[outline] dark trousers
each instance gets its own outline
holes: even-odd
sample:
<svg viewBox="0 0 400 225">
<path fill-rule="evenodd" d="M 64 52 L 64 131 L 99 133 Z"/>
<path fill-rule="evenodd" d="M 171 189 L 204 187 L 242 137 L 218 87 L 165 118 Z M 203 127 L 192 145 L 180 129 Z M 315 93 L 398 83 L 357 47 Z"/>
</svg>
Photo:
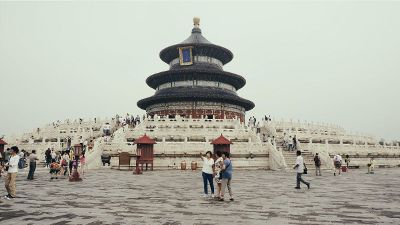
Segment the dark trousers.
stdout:
<svg viewBox="0 0 400 225">
<path fill-rule="evenodd" d="M 33 180 L 34 176 L 34 173 L 36 169 L 36 163 L 30 163 L 29 166 L 29 171 L 27 179 L 32 180 Z"/>
<path fill-rule="evenodd" d="M 302 179 L 302 173 L 297 173 L 296 183 L 297 185 L 295 186 L 300 188 L 300 182 L 305 183 L 303 184 L 309 185 L 309 182 L 306 182 L 306 181 Z"/>
<path fill-rule="evenodd" d="M 207 194 L 208 194 L 208 184 L 206 183 L 209 183 L 210 184 L 211 192 L 213 195 L 214 193 L 213 176 L 212 174 L 208 174 L 203 172 L 202 173 L 204 188 L 204 193 Z"/>
<path fill-rule="evenodd" d="M 72 174 L 73 160 L 70 160 L 69 165 L 69 174 L 71 175 Z"/>
</svg>

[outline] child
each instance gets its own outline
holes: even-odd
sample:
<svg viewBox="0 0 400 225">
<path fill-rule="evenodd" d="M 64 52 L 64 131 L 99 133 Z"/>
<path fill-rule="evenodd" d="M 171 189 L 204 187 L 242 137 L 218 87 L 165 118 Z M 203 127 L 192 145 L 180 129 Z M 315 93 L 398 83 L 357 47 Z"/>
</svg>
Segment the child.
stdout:
<svg viewBox="0 0 400 225">
<path fill-rule="evenodd" d="M 54 179 L 58 179 L 58 175 L 60 172 L 61 168 L 60 164 L 57 163 L 55 159 L 52 159 L 52 163 L 50 165 L 51 180 Z"/>
<path fill-rule="evenodd" d="M 66 175 L 68 171 L 68 167 L 69 163 L 68 163 L 69 161 L 69 157 L 67 153 L 64 153 L 64 154 L 61 160 L 61 165 L 64 176 L 66 176 Z"/>
</svg>

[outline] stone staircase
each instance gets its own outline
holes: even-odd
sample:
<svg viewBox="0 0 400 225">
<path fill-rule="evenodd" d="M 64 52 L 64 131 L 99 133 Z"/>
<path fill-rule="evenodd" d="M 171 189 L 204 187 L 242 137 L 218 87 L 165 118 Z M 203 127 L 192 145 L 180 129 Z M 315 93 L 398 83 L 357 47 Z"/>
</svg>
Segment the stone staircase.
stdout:
<svg viewBox="0 0 400 225">
<path fill-rule="evenodd" d="M 295 164 L 297 156 L 296 154 L 296 150 L 289 151 L 284 147 L 283 146 L 283 140 L 276 140 L 277 147 L 282 153 L 285 159 L 286 164 L 289 170 L 290 169 L 295 165 Z M 301 150 L 304 161 L 304 162 L 309 170 L 311 169 L 315 169 L 314 162 L 313 158 L 314 158 L 313 154 L 309 151 L 307 149 L 303 149 Z"/>
</svg>

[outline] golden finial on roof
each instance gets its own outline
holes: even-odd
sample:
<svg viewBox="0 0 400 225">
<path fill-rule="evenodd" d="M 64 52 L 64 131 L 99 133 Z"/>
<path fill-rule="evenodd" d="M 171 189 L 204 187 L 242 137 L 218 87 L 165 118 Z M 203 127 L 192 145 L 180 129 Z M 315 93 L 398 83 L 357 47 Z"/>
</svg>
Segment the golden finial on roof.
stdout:
<svg viewBox="0 0 400 225">
<path fill-rule="evenodd" d="M 193 19 L 194 27 L 199 27 L 200 23 L 199 25 L 200 21 L 200 18 L 198 17 L 194 17 Z"/>
</svg>

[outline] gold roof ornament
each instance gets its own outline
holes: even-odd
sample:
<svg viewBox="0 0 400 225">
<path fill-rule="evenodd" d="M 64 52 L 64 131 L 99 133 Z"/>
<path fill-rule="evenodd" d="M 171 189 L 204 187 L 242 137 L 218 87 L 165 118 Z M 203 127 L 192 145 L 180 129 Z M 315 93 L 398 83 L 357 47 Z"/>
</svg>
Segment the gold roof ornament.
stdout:
<svg viewBox="0 0 400 225">
<path fill-rule="evenodd" d="M 198 28 L 200 24 L 200 18 L 198 17 L 194 17 L 193 19 L 194 27 Z"/>
</svg>

